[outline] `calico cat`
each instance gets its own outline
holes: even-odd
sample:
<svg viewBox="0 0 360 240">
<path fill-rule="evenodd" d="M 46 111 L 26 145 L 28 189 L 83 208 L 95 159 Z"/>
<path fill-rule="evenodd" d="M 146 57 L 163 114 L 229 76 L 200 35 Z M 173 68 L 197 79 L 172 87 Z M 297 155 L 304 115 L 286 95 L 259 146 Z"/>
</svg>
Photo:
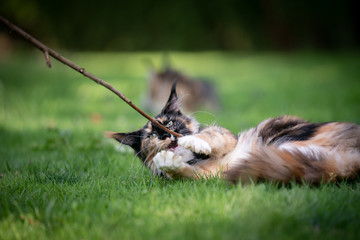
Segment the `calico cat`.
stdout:
<svg viewBox="0 0 360 240">
<path fill-rule="evenodd" d="M 255 127 L 236 136 L 228 130 L 219 126 L 210 126 L 202 128 L 194 118 L 182 114 L 178 105 L 178 100 L 174 83 L 170 96 L 165 106 L 155 119 L 168 128 L 184 136 L 177 139 L 149 122 L 142 128 L 136 131 L 128 133 L 109 133 L 108 135 L 123 144 L 131 146 L 144 165 L 157 175 L 173 179 L 184 178 L 222 177 L 234 183 L 240 182 L 245 183 L 262 179 L 279 181 L 285 183 L 292 181 L 314 183 L 319 183 L 323 181 L 334 181 L 346 178 L 354 178 L 360 171 L 360 126 L 354 124 L 341 122 L 313 123 L 305 121 L 297 117 L 285 116 L 265 120 Z"/>
<path fill-rule="evenodd" d="M 150 73 L 148 79 L 148 92 L 143 102 L 144 107 L 150 111 L 157 112 L 161 110 L 165 101 L 166 101 L 173 82 L 177 81 L 177 91 L 182 102 L 182 110 L 189 113 L 202 108 L 209 109 L 216 111 L 220 110 L 220 102 L 218 98 L 214 87 L 212 83 L 208 81 L 187 76 L 171 67 L 167 60 L 163 71 L 156 71 L 154 67 L 151 67 Z"/>
</svg>

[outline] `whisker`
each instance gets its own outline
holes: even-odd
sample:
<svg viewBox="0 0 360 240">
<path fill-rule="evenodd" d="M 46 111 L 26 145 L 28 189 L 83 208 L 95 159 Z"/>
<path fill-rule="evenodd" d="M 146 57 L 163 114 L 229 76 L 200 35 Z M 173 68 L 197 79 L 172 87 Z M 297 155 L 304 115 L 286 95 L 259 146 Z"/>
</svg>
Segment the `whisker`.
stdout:
<svg viewBox="0 0 360 240">
<path fill-rule="evenodd" d="M 148 162 L 149 158 L 154 152 L 155 149 L 151 151 L 145 159 L 144 162 L 145 165 L 148 166 Z"/>
<path fill-rule="evenodd" d="M 152 146 L 147 146 L 149 147 L 146 147 L 141 150 L 136 154 L 134 155 L 137 157 L 139 157 L 139 154 L 150 148 Z"/>
<path fill-rule="evenodd" d="M 190 116 L 194 116 L 196 114 L 201 113 L 206 114 L 214 118 L 216 118 L 216 115 L 214 113 L 207 111 L 195 111 L 186 115 Z"/>
</svg>

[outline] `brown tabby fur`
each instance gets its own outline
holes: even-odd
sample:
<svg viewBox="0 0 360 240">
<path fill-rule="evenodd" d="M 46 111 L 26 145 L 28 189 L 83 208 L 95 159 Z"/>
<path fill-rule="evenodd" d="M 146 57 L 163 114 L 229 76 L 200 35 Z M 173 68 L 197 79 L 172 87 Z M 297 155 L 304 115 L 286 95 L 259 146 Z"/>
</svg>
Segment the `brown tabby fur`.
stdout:
<svg viewBox="0 0 360 240">
<path fill-rule="evenodd" d="M 241 133 L 237 136 L 226 129 L 218 126 L 209 126 L 202 129 L 196 120 L 188 116 L 182 114 L 178 107 L 177 97 L 174 84 L 168 101 L 163 109 L 156 119 L 169 128 L 183 135 L 183 137 L 176 139 L 149 122 L 140 130 L 129 133 L 110 133 L 109 136 L 133 148 L 135 153 L 154 174 L 174 179 L 181 177 L 185 178 L 222 177 L 234 183 L 239 181 L 243 183 L 262 179 L 279 181 L 285 183 L 292 181 L 314 183 L 319 183 L 323 181 L 334 181 L 346 178 L 353 178 L 358 175 L 360 168 L 360 126 L 354 124 L 341 122 L 319 123 L 311 123 L 294 116 L 284 116 L 265 120 L 255 127 Z"/>
<path fill-rule="evenodd" d="M 214 110 L 220 110 L 220 104 L 215 90 L 213 86 L 210 82 L 199 79 L 192 78 L 183 74 L 182 73 L 171 68 L 169 64 L 161 71 L 157 72 L 153 67 L 150 71 L 148 79 L 148 87 L 149 91 L 144 101 L 145 108 L 155 112 L 160 111 L 168 97 L 168 93 L 171 89 L 172 83 L 177 80 L 177 88 L 179 99 L 181 100 L 182 110 L 189 113 L 202 108 Z"/>
</svg>

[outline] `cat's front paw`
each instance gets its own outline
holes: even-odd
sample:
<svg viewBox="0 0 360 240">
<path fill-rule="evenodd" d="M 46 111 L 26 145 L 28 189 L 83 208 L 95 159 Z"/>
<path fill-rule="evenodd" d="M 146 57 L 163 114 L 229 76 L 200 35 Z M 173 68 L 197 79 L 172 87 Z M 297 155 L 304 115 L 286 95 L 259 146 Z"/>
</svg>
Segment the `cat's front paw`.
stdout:
<svg viewBox="0 0 360 240">
<path fill-rule="evenodd" d="M 211 154 L 211 148 L 209 144 L 205 141 L 201 139 L 194 136 L 185 136 L 178 139 L 178 144 L 183 147 L 189 149 L 194 152 L 196 153 L 208 155 Z"/>
<path fill-rule="evenodd" d="M 186 165 L 183 161 L 181 156 L 176 155 L 171 151 L 162 151 L 158 153 L 157 153 L 155 157 L 153 159 L 153 163 L 154 161 L 156 167 L 161 170 L 165 172 L 174 171 L 181 169 Z"/>
</svg>

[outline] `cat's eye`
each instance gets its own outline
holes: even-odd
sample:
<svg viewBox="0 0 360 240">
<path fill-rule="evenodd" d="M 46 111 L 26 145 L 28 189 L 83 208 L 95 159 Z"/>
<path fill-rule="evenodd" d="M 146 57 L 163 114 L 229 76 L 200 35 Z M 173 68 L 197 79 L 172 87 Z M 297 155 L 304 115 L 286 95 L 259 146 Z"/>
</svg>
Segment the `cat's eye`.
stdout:
<svg viewBox="0 0 360 240">
<path fill-rule="evenodd" d="M 157 134 L 155 133 L 153 133 L 149 136 L 152 138 L 156 138 L 157 136 Z"/>
<path fill-rule="evenodd" d="M 166 127 L 171 127 L 173 124 L 172 120 L 171 122 L 170 120 L 166 125 Z"/>
</svg>

